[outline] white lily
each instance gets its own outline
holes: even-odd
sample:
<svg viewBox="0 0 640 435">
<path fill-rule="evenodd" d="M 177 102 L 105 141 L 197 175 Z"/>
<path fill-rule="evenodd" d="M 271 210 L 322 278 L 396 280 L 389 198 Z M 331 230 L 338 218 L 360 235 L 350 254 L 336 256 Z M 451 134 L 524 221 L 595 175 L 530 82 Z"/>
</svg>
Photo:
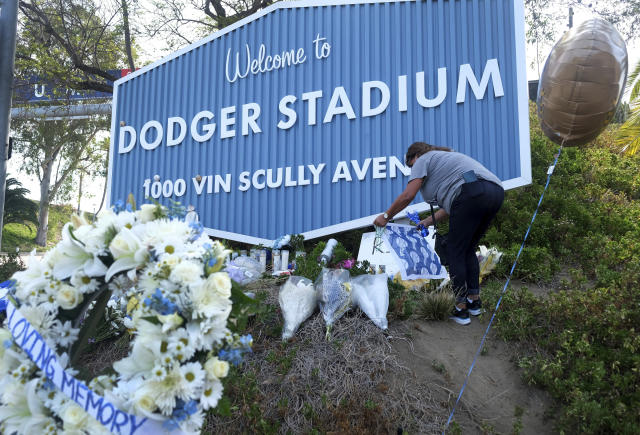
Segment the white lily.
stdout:
<svg viewBox="0 0 640 435">
<path fill-rule="evenodd" d="M 75 240 L 71 232 L 72 228 L 69 223 L 64 226 L 62 233 L 62 240 L 57 249 L 59 253 L 53 266 L 53 273 L 55 278 L 60 280 L 68 278 L 79 268 L 84 268 L 86 274 L 90 277 L 100 276 L 104 275 L 107 269 L 100 259 L 96 257 L 92 253 L 87 251 L 79 241 Z"/>
</svg>

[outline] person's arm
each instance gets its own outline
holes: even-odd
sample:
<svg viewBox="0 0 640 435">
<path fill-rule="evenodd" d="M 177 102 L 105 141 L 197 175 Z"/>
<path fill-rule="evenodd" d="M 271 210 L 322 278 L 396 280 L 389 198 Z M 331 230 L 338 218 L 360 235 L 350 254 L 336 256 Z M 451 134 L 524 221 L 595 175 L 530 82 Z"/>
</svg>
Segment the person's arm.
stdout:
<svg viewBox="0 0 640 435">
<path fill-rule="evenodd" d="M 423 179 L 419 178 L 409 181 L 404 191 L 398 196 L 387 210 L 386 213 L 389 218 L 385 218 L 383 214 L 378 216 L 374 221 L 374 225 L 384 227 L 393 217 L 393 216 L 401 211 L 411 203 L 422 186 Z"/>
<path fill-rule="evenodd" d="M 434 217 L 436 222 L 439 222 L 446 218 L 448 215 L 444 209 L 441 208 L 434 212 L 433 218 L 432 216 L 430 216 L 426 218 L 419 222 L 422 224 L 426 227 L 434 225 L 433 219 Z"/>
</svg>

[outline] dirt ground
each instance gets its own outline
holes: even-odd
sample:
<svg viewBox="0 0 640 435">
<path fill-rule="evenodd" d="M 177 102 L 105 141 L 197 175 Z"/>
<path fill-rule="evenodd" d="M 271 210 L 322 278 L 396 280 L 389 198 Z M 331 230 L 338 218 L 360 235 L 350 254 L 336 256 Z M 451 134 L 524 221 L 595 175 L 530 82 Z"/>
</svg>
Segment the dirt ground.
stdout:
<svg viewBox="0 0 640 435">
<path fill-rule="evenodd" d="M 386 335 L 386 342 L 390 347 L 388 355 L 393 357 L 404 370 L 391 370 L 386 374 L 394 376 L 389 394 L 403 401 L 409 396 L 414 397 L 416 391 L 423 391 L 426 415 L 439 427 L 446 421 L 480 345 L 493 311 L 492 306 L 480 317 L 472 317 L 471 325 L 461 326 L 452 321 L 430 321 L 414 319 L 390 321 L 387 335 L 375 327 L 373 331 Z M 515 361 L 515 350 L 495 335 L 492 329 L 485 342 L 484 349 L 478 356 L 462 397 L 455 410 L 454 420 L 464 434 L 530 434 L 541 435 L 553 433 L 553 421 L 549 418 L 554 401 L 543 391 L 525 383 Z M 309 330 L 322 329 L 317 312 L 310 321 L 305 322 L 296 336 L 306 336 Z M 530 284 L 514 282 L 513 287 L 525 286 L 540 296 L 549 293 L 549 289 Z M 340 328 L 346 323 L 355 321 L 349 314 L 335 325 Z M 355 339 L 350 332 L 355 323 L 344 330 L 345 336 Z M 264 289 L 277 293 L 277 286 L 268 285 Z M 371 323 L 362 313 L 360 322 Z M 309 340 L 321 342 L 323 338 Z M 312 322 L 318 324 L 310 328 Z M 300 371 L 293 367 L 292 372 Z M 454 430 L 447 433 L 459 433 Z"/>
<path fill-rule="evenodd" d="M 486 350 L 479 354 L 461 399 L 457 406 L 454 417 L 464 434 L 483 433 L 553 434 L 553 423 L 544 416 L 553 402 L 543 391 L 525 384 L 521 378 L 521 372 L 513 360 L 513 353 L 508 344 L 498 339 L 490 332 L 484 346 Z M 406 334 L 409 340 L 391 340 L 401 362 L 410 369 L 416 379 L 433 385 L 435 394 L 445 403 L 454 403 L 462 386 L 489 322 L 491 313 L 485 313 L 481 317 L 473 318 L 470 325 L 462 326 L 450 321 L 439 322 L 415 320 L 395 322 L 390 325 L 390 333 Z"/>
</svg>

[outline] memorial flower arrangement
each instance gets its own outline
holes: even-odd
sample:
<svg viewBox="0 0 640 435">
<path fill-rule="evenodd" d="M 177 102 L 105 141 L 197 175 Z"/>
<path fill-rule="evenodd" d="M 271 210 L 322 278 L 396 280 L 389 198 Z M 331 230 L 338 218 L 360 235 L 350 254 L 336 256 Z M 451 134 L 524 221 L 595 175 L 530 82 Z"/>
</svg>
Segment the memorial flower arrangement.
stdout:
<svg viewBox="0 0 640 435">
<path fill-rule="evenodd" d="M 245 353 L 251 351 L 251 338 L 231 331 L 232 284 L 228 274 L 222 271 L 228 251 L 217 241 L 212 242 L 203 232 L 201 225 L 184 223 L 182 208 L 145 204 L 137 211 L 119 204 L 99 217 L 93 224 L 77 216 L 63 228 L 62 240 L 39 261 L 32 259 L 28 268 L 1 285 L 7 297 L 0 299 L 0 312 L 7 309 L 3 326 L 0 330 L 0 433 L 133 433 L 147 423 L 166 432 L 199 433 L 204 420 L 204 411 L 215 407 L 223 392 L 222 379 L 227 376 L 230 363 L 239 365 Z M 84 383 L 74 377 L 79 373 L 73 366 L 86 346 L 108 303 L 112 311 L 119 300 L 127 302 L 122 320 L 132 336 L 129 355 L 113 364 L 113 371 Z M 57 363 L 62 368 L 61 375 L 53 370 Z M 20 312 L 8 311 L 8 302 Z"/>
</svg>

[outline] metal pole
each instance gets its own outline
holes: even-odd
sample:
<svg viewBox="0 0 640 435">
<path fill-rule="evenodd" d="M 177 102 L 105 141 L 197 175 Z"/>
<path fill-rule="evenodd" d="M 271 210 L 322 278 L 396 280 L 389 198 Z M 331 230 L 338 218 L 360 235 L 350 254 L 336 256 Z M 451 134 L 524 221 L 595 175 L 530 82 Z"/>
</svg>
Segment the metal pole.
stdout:
<svg viewBox="0 0 640 435">
<path fill-rule="evenodd" d="M 8 142 L 9 138 L 10 118 L 10 112 L 13 86 L 17 23 L 18 0 L 0 0 L 0 251 L 2 244 L 2 235 L 7 171 Z"/>
<path fill-rule="evenodd" d="M 112 110 L 112 103 L 81 104 L 70 106 L 57 106 L 35 107 L 20 107 L 11 109 L 11 119 L 33 119 L 46 120 L 75 119 L 84 119 L 96 114 L 111 114 Z"/>
<path fill-rule="evenodd" d="M 573 26 L 573 18 L 574 14 L 573 9 L 572 7 L 569 7 L 569 20 L 568 27 L 571 29 Z"/>
</svg>

